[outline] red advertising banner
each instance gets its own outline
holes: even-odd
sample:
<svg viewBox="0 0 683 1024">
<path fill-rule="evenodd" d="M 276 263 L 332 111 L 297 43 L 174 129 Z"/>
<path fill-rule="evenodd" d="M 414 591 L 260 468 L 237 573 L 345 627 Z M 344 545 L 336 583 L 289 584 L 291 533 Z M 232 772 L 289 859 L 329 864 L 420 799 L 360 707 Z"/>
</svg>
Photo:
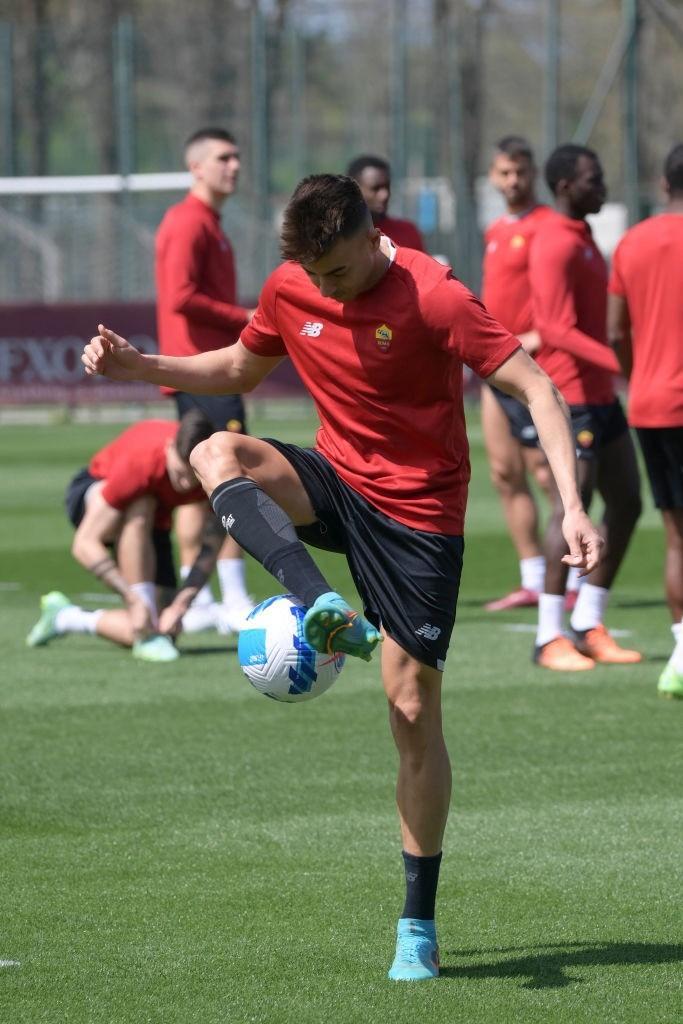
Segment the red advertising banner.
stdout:
<svg viewBox="0 0 683 1024">
<path fill-rule="evenodd" d="M 110 402 L 153 401 L 159 398 L 159 390 L 152 385 L 120 383 L 86 377 L 81 363 L 82 348 L 96 332 L 98 323 L 102 322 L 124 336 L 145 353 L 157 351 L 155 306 L 151 303 L 88 303 L 90 304 L 14 305 L 0 306 L 0 404 L 46 403 L 95 404 Z M 257 394 L 264 396 L 283 396 L 302 392 L 303 386 L 291 363 L 285 360 L 259 387 Z"/>
</svg>

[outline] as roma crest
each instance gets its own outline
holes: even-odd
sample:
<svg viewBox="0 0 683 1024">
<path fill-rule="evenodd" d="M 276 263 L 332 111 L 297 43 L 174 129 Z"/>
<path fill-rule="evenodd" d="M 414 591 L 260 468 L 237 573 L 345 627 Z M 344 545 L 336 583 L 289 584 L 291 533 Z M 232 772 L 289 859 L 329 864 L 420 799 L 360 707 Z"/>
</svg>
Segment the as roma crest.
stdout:
<svg viewBox="0 0 683 1024">
<path fill-rule="evenodd" d="M 391 329 L 386 324 L 382 324 L 375 330 L 375 337 L 377 345 L 380 350 L 385 352 L 389 350 L 391 345 L 393 335 Z"/>
</svg>

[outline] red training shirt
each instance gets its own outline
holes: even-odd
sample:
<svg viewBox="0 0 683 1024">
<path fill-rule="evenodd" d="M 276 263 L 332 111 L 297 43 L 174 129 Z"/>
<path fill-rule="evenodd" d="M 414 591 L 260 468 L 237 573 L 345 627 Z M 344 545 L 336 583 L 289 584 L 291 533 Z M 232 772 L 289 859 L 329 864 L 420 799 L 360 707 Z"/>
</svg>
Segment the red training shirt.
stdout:
<svg viewBox="0 0 683 1024">
<path fill-rule="evenodd" d="M 159 529 L 171 529 L 171 511 L 178 506 L 199 501 L 206 498 L 203 488 L 199 485 L 188 492 L 178 492 L 172 487 L 166 466 L 166 448 L 168 441 L 175 439 L 180 423 L 166 420 L 145 420 L 130 427 L 93 456 L 88 467 L 90 474 L 97 479 L 106 481 L 101 493 L 106 502 L 115 509 L 123 510 L 134 500 L 144 495 L 151 495 L 158 501 L 154 526 Z"/>
<path fill-rule="evenodd" d="M 534 323 L 542 338 L 542 346 L 535 355 L 537 362 L 552 379 L 569 405 L 591 404 L 606 405 L 616 400 L 613 375 L 619 373 L 619 365 L 613 350 L 607 345 L 606 328 L 607 275 L 606 263 L 594 241 L 590 227 L 584 220 L 576 220 L 552 210 L 537 231 L 530 255 L 529 268 Z"/>
<path fill-rule="evenodd" d="M 483 265 L 482 300 L 485 306 L 498 321 L 516 336 L 534 329 L 529 272 L 529 254 L 534 237 L 541 224 L 551 211 L 548 206 L 538 205 L 520 215 L 506 215 L 499 218 L 488 227 L 485 234 L 485 249 Z"/>
<path fill-rule="evenodd" d="M 190 192 L 184 199 L 167 211 L 157 231 L 155 247 L 155 266 L 157 297 L 157 324 L 160 352 L 169 355 L 189 355 L 224 347 L 235 342 L 241 329 L 247 322 L 247 310 L 236 304 L 236 277 L 233 250 L 221 227 L 219 214 Z M 174 389 L 162 388 L 167 393 Z"/>
<path fill-rule="evenodd" d="M 448 269 L 425 254 L 399 247 L 387 272 L 374 287 L 346 304 L 322 296 L 299 265 L 290 261 L 277 268 L 266 281 L 255 317 L 241 334 L 242 343 L 255 354 L 268 357 L 288 354 L 315 402 L 321 424 L 317 437 L 317 446 L 346 483 L 386 515 L 412 528 L 438 533 L 462 534 L 470 469 L 462 397 L 462 369 L 465 362 L 480 376 L 488 376 L 519 348 L 519 341 L 502 328 Z"/>
<path fill-rule="evenodd" d="M 609 287 L 609 291 L 626 299 L 631 323 L 633 363 L 629 392 L 629 422 L 636 427 L 658 428 L 683 426 L 683 215 L 679 213 L 662 213 L 636 225 L 626 232 L 615 251 Z"/>
<path fill-rule="evenodd" d="M 386 215 L 377 219 L 376 226 L 398 246 L 410 248 L 424 252 L 425 248 L 421 233 L 415 224 L 409 220 L 390 217 Z"/>
</svg>

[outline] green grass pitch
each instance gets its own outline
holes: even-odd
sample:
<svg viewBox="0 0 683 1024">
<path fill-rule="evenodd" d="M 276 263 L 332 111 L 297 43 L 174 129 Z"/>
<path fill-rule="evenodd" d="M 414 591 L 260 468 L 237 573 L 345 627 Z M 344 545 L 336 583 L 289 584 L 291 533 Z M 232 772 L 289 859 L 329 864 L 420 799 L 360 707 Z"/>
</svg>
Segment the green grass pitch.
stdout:
<svg viewBox="0 0 683 1024">
<path fill-rule="evenodd" d="M 681 1020 L 681 736 L 683 704 L 656 698 L 655 682 L 672 645 L 662 593 L 662 537 L 656 513 L 648 507 L 618 583 L 608 620 L 646 653 L 643 665 L 606 668 L 575 676 L 544 674 L 530 665 L 533 611 L 486 617 L 480 604 L 516 583 L 516 565 L 487 476 L 476 418 L 472 413 L 473 473 L 465 572 L 445 691 L 445 728 L 456 774 L 437 913 L 444 974 L 437 983 L 397 986 L 386 981 L 402 894 L 402 866 L 393 798 L 395 761 L 376 664 L 351 663 L 333 691 L 309 705 L 277 705 L 253 692 L 237 666 L 233 645 L 210 633 L 183 640 L 184 656 L 173 666 L 136 665 L 128 654 L 91 637 L 68 637 L 31 653 L 23 645 L 43 591 L 59 588 L 96 608 L 95 583 L 72 562 L 61 496 L 67 479 L 118 426 L 0 426 L 0 645 L 2 652 L 0 679 L 0 1021 L 10 1024 L 191 1024 L 266 1022 L 352 1024 L 508 1024 L 672 1024 Z M 305 443 L 313 434 L 312 422 L 254 422 L 254 431 Z M 320 560 L 337 587 L 351 597 L 345 564 L 331 555 Z M 251 591 L 261 599 L 278 589 L 254 563 L 249 568 Z"/>
</svg>

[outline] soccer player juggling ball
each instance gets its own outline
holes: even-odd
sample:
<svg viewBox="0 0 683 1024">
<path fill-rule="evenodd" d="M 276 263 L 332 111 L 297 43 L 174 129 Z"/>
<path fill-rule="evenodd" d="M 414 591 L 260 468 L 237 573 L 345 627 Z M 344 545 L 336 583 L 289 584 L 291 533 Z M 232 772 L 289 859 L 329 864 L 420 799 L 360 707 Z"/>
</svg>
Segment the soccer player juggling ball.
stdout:
<svg viewBox="0 0 683 1024">
<path fill-rule="evenodd" d="M 450 800 L 451 770 L 441 728 L 441 682 L 455 615 L 463 552 L 463 526 L 469 469 L 462 396 L 462 364 L 528 403 L 565 504 L 564 533 L 569 547 L 568 564 L 590 569 L 598 563 L 602 540 L 584 512 L 577 489 L 574 447 L 564 404 L 548 378 L 448 269 L 417 250 L 397 248 L 375 226 L 356 183 L 346 176 L 315 175 L 300 182 L 285 211 L 282 232 L 283 263 L 266 281 L 254 318 L 232 347 L 184 359 L 144 355 L 104 326 L 84 349 L 86 373 L 169 384 L 192 393 L 251 391 L 282 359 L 289 355 L 316 404 L 321 423 L 315 450 L 226 432 L 216 434 L 195 449 L 190 459 L 219 517 L 241 545 L 309 607 L 305 620 L 306 639 L 319 651 L 342 651 L 367 660 L 381 639 L 381 672 L 399 759 L 397 794 L 405 863 L 406 895 L 390 979 L 423 980 L 439 974 L 434 911 L 443 835 Z M 345 553 L 365 614 L 354 611 L 329 585 L 301 541 Z"/>
</svg>

